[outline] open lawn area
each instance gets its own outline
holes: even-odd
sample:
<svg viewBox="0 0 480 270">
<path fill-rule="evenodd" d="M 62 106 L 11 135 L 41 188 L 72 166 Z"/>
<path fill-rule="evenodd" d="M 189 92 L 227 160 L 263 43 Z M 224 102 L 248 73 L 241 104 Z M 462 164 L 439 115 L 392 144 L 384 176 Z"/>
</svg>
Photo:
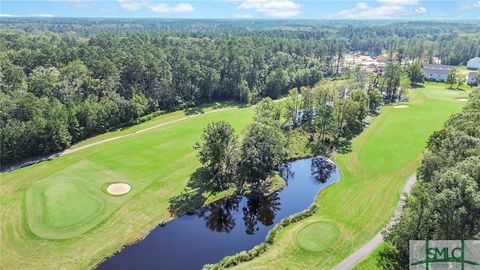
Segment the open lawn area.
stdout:
<svg viewBox="0 0 480 270">
<path fill-rule="evenodd" d="M 1 222 L 1 236 L 0 249 L 1 269 L 86 269 L 91 268 L 105 257 L 109 256 L 126 244 L 134 241 L 145 235 L 158 224 L 171 218 L 169 200 L 181 194 L 188 185 L 193 183 L 188 179 L 200 165 L 192 145 L 199 140 L 204 128 L 212 121 L 224 120 L 230 123 L 239 132 L 253 119 L 254 107 L 242 108 L 227 106 L 221 111 L 205 114 L 185 119 L 185 112 L 176 112 L 160 116 L 140 125 L 95 137 L 79 145 L 84 145 L 120 135 L 130 134 L 141 129 L 156 126 L 156 128 L 130 136 L 96 145 L 56 158 L 1 175 L 0 198 Z M 123 196 L 109 195 L 107 189 L 111 183 L 125 183 L 130 185 L 131 190 Z M 219 195 L 206 193 L 198 200 L 189 202 L 197 207 Z M 162 126 L 157 125 L 179 119 L 183 120 Z"/>
<path fill-rule="evenodd" d="M 409 106 L 395 109 L 395 106 L 384 106 L 381 112 L 365 130 L 352 141 L 351 151 L 345 154 L 337 154 L 334 159 L 340 169 L 341 181 L 327 188 L 320 193 L 315 202 L 319 207 L 319 211 L 313 216 L 285 228 L 277 235 L 274 245 L 265 253 L 254 260 L 238 265 L 237 269 L 329 269 L 367 242 L 386 225 L 398 202 L 403 187 L 408 177 L 414 173 L 421 160 L 427 140 L 433 131 L 440 129 L 448 116 L 461 110 L 463 103 L 457 99 L 467 97 L 469 92 L 447 90 L 444 84 L 429 83 L 423 88 L 418 88 L 410 91 L 410 101 L 401 103 Z M 326 226 L 318 224 L 328 224 L 328 230 L 332 232 L 338 231 L 336 239 L 332 239 L 332 233 L 326 234 L 321 231 Z M 316 227 L 319 231 L 315 237 L 310 237 Z M 305 228 L 309 229 L 306 235 Z M 320 241 L 324 244 L 315 244 Z"/>
</svg>

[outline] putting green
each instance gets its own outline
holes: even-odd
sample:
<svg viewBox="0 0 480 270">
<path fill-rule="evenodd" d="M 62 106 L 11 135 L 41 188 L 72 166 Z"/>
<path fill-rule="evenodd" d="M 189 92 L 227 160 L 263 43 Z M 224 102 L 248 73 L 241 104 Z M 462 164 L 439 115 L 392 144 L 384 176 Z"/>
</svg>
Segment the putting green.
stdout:
<svg viewBox="0 0 480 270">
<path fill-rule="evenodd" d="M 100 223 L 126 200 L 126 198 L 117 198 L 104 193 L 103 188 L 112 179 L 120 180 L 127 183 L 129 179 L 119 173 L 98 164 L 86 160 L 82 160 L 67 167 L 58 172 L 39 181 L 33 184 L 27 189 L 26 198 L 26 208 L 28 225 L 31 231 L 38 236 L 47 239 L 64 239 L 76 236 L 86 232 Z M 138 187 L 143 186 L 139 182 Z"/>
<path fill-rule="evenodd" d="M 325 249 L 337 239 L 339 235 L 339 231 L 336 226 L 328 223 L 322 222 L 316 222 L 308 224 L 300 229 L 295 236 L 297 243 L 303 248 L 307 250 L 314 251 L 321 251 Z"/>
</svg>

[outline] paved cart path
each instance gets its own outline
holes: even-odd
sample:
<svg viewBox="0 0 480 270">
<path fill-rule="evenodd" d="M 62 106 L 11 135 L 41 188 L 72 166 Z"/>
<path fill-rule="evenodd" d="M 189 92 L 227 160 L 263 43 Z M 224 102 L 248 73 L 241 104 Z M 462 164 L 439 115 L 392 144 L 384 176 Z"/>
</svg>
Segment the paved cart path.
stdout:
<svg viewBox="0 0 480 270">
<path fill-rule="evenodd" d="M 333 268 L 335 270 L 346 270 L 351 269 L 372 252 L 384 241 L 383 236 L 381 231 L 376 234 L 374 238 L 361 247 L 356 251 Z M 410 192 L 412 187 L 416 182 L 416 173 L 415 173 L 409 177 L 405 185 L 399 202 L 393 216 L 392 217 L 386 227 L 387 228 L 397 223 L 401 215 L 402 209 L 406 202 L 406 198 Z"/>
<path fill-rule="evenodd" d="M 238 108 L 226 108 L 222 109 L 219 109 L 197 114 L 190 115 L 177 119 L 166 122 L 149 127 L 130 133 L 102 140 L 92 143 L 88 144 L 78 147 L 70 148 L 66 149 L 61 152 L 38 158 L 31 159 L 24 162 L 1 170 L 0 173 L 3 173 L 11 171 L 27 166 L 43 161 L 52 159 L 52 158 L 61 156 L 69 154 L 97 145 L 116 140 L 127 137 L 135 136 L 136 135 L 150 130 L 169 125 L 195 117 L 202 115 L 219 112 L 237 109 Z"/>
</svg>

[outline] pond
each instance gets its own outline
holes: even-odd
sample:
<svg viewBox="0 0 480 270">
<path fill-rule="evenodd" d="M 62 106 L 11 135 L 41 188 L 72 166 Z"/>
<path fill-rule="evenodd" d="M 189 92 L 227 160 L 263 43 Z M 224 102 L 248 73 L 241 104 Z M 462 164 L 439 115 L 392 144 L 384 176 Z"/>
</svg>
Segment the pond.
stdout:
<svg viewBox="0 0 480 270">
<path fill-rule="evenodd" d="M 235 254 L 240 251 L 247 250 L 264 241 L 269 231 L 284 218 L 307 209 L 313 202 L 318 192 L 324 188 L 339 180 L 339 174 L 335 165 L 326 158 L 318 157 L 298 160 L 284 164 L 280 167 L 280 171 L 287 183 L 284 188 L 268 196 L 234 196 L 220 200 L 197 210 L 193 214 L 183 215 L 171 221 L 164 226 L 158 226 L 143 240 L 125 248 L 98 266 L 100 270 L 117 269 L 201 269 L 203 265 L 220 261 L 224 257 Z"/>
</svg>

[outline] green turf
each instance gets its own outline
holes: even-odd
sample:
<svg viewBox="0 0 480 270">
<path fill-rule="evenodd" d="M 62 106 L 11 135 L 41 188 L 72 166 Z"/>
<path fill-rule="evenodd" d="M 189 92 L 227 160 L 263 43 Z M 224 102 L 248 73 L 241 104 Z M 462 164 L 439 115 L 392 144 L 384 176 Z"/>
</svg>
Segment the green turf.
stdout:
<svg viewBox="0 0 480 270">
<path fill-rule="evenodd" d="M 377 260 L 378 254 L 376 249 L 373 253 L 368 256 L 363 260 L 358 263 L 353 269 L 354 270 L 381 270 L 381 268 L 376 264 Z"/>
<path fill-rule="evenodd" d="M 312 251 L 321 251 L 328 247 L 331 243 L 335 241 L 339 234 L 339 230 L 333 225 L 328 223 L 322 222 L 314 222 L 305 226 L 296 234 L 295 238 L 298 245 L 307 250 Z"/>
<path fill-rule="evenodd" d="M 125 244 L 133 242 L 145 235 L 158 224 L 171 218 L 170 200 L 182 197 L 185 191 L 200 195 L 194 200 L 185 202 L 191 207 L 197 207 L 222 195 L 206 191 L 195 179 L 190 177 L 200 165 L 193 147 L 194 143 L 200 139 L 203 129 L 212 121 L 224 120 L 231 123 L 236 130 L 240 131 L 251 121 L 254 111 L 253 107 L 245 108 L 232 107 L 231 110 L 205 114 L 127 137 L 97 145 L 63 156 L 1 175 L 0 197 L 1 227 L 0 269 L 86 269 L 91 268 L 105 257 L 111 255 Z M 112 182 L 125 182 L 131 185 L 131 191 L 123 196 L 111 196 L 106 193 L 106 187 Z M 140 125 L 145 128 L 180 118 L 186 116 L 182 111 L 161 116 Z M 139 126 L 130 128 L 102 135 L 88 141 L 93 142 L 138 131 Z"/>
<path fill-rule="evenodd" d="M 415 170 L 420 163 L 424 147 L 428 138 L 433 131 L 440 129 L 449 115 L 460 110 L 463 105 L 457 98 L 467 96 L 468 92 L 447 90 L 443 84 L 428 84 L 423 88 L 418 88 L 410 91 L 409 108 L 395 109 L 391 106 L 384 106 L 380 113 L 362 133 L 352 141 L 351 153 L 335 155 L 334 159 L 340 169 L 341 181 L 327 188 L 320 193 L 316 200 L 319 210 L 315 215 L 285 228 L 277 235 L 274 245 L 264 254 L 252 261 L 241 264 L 236 268 L 243 269 L 329 269 L 351 254 L 359 247 L 367 242 L 384 227 L 395 208 L 406 180 Z M 297 243 L 295 235 L 306 225 L 314 222 L 325 222 L 336 225 L 340 232 L 339 237 L 321 252 L 313 253 L 304 249 Z M 320 234 L 318 241 L 325 241 Z"/>
<path fill-rule="evenodd" d="M 86 160 L 81 160 L 29 186 L 26 195 L 26 208 L 28 225 L 31 231 L 38 236 L 47 239 L 63 239 L 73 237 L 84 233 L 96 226 L 123 203 L 140 191 L 146 185 L 145 181 L 137 181 L 131 180 L 119 173 L 108 168 Z M 123 196 L 111 196 L 105 192 L 107 185 L 113 182 L 125 182 L 132 186 L 132 191 Z"/>
</svg>

